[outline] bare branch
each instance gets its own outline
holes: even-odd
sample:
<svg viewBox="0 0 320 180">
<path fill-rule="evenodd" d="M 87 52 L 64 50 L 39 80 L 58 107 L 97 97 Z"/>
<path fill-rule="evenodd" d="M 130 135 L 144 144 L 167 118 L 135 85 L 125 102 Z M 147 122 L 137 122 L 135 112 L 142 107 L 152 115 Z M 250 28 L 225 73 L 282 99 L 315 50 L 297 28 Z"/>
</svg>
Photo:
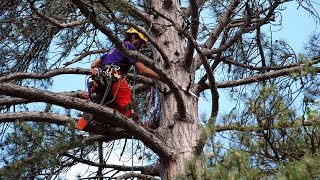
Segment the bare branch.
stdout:
<svg viewBox="0 0 320 180">
<path fill-rule="evenodd" d="M 205 52 L 206 57 L 207 56 L 211 54 L 215 54 L 221 52 L 225 50 L 235 43 L 241 36 L 243 34 L 251 31 L 261 27 L 263 25 L 267 23 L 273 15 L 273 14 L 275 10 L 281 3 L 280 1 L 276 1 L 270 8 L 267 15 L 254 25 L 248 27 L 244 27 L 239 30 L 233 37 L 222 46 L 218 47 L 220 48 L 213 49 L 209 51 Z"/>
<path fill-rule="evenodd" d="M 27 78 L 32 79 L 44 79 L 53 77 L 57 75 L 68 74 L 79 74 L 81 75 L 90 74 L 90 70 L 89 69 L 75 68 L 59 68 L 61 69 L 56 69 L 52 70 L 42 73 L 16 73 L 0 77 L 0 82 L 4 82 L 12 80 L 27 79 Z"/>
<path fill-rule="evenodd" d="M 205 47 L 211 49 L 214 44 L 223 30 L 230 21 L 230 17 L 234 14 L 234 11 L 239 4 L 240 4 L 240 0 L 234 0 L 229 6 L 225 12 L 222 18 L 220 20 L 219 18 L 219 23 L 217 27 L 215 29 L 210 35 L 208 39 L 205 44 Z"/>
<path fill-rule="evenodd" d="M 268 72 L 260 75 L 254 76 L 247 78 L 231 81 L 219 83 L 217 83 L 217 87 L 220 88 L 225 88 L 238 86 L 248 84 L 265 80 L 279 77 L 288 75 L 291 73 L 296 72 L 300 72 L 301 76 L 307 75 L 309 74 L 305 69 L 304 67 L 292 67 L 294 68 L 290 68 L 277 71 L 273 72 Z M 318 73 L 320 73 L 320 68 L 316 67 L 314 67 L 314 71 Z M 208 87 L 209 85 L 207 83 L 207 88 L 204 89 L 208 89 L 210 87 Z"/>
<path fill-rule="evenodd" d="M 257 67 L 250 65 L 241 63 L 230 58 L 225 57 L 221 57 L 220 60 L 225 63 L 227 64 L 231 64 L 240 67 L 245 68 L 249 70 L 254 70 L 263 72 L 263 70 L 267 71 L 276 70 L 281 70 L 290 68 L 303 66 L 305 62 L 302 62 L 291 64 L 284 66 L 271 66 L 261 67 Z M 197 94 L 198 94 L 204 90 L 204 86 L 205 88 L 207 86 L 205 82 L 207 80 L 207 76 L 206 75 L 202 77 L 198 83 Z M 312 57 L 312 62 L 308 62 L 309 65 L 313 65 L 318 63 L 320 62 L 320 58 L 318 57 L 314 57 L 313 59 Z M 217 63 L 214 63 L 211 69 L 212 69 L 216 66 L 213 66 Z M 210 58 L 218 59 L 220 59 L 216 57 L 212 57 Z"/>
<path fill-rule="evenodd" d="M 314 119 L 308 120 L 291 122 L 292 121 L 284 122 L 279 122 L 273 125 L 267 127 L 263 127 L 252 125 L 253 126 L 246 125 L 242 125 L 238 123 L 233 123 L 225 125 L 216 125 L 216 132 L 231 131 L 249 132 L 253 131 L 266 130 L 270 129 L 289 128 L 296 128 L 304 126 L 310 126 L 317 125 L 320 123 L 320 119 L 318 118 L 319 119 Z"/>
<path fill-rule="evenodd" d="M 117 165 L 101 163 L 96 163 L 89 160 L 82 159 L 68 153 L 62 153 L 59 155 L 69 157 L 73 159 L 78 162 L 92 166 L 94 166 L 104 168 L 109 168 L 121 171 L 130 171 L 133 169 L 134 171 L 151 172 L 149 173 L 153 175 L 158 174 L 159 176 L 159 171 L 157 172 L 152 172 L 148 169 L 159 170 L 158 168 L 154 168 L 155 165 L 141 166 L 131 166 Z"/>
<path fill-rule="evenodd" d="M 103 53 L 110 50 L 108 49 L 98 49 L 100 50 L 89 51 L 85 51 L 85 52 L 80 54 L 80 56 L 70 61 L 63 64 L 65 68 L 67 66 L 75 63 L 82 60 L 84 58 L 89 55 L 100 53 Z"/>
<path fill-rule="evenodd" d="M 192 42 L 196 48 L 197 51 L 200 57 L 202 63 L 206 71 L 206 74 L 209 81 L 210 89 L 212 96 L 212 107 L 210 118 L 208 122 L 203 129 L 200 135 L 199 141 L 198 142 L 195 148 L 196 149 L 195 151 L 197 155 L 200 155 L 205 144 L 208 138 L 212 136 L 215 132 L 216 131 L 212 130 L 215 124 L 215 123 L 219 108 L 219 92 L 218 94 L 215 78 L 213 73 L 207 60 L 207 57 L 203 55 L 203 54 L 196 42 L 193 38 L 188 32 L 186 35 L 190 42 Z"/>
<path fill-rule="evenodd" d="M 29 0 L 28 1 L 30 4 L 30 9 L 37 15 L 41 18 L 48 22 L 54 26 L 58 27 L 60 29 L 66 28 L 70 28 L 80 25 L 84 24 L 86 20 L 82 20 L 74 21 L 67 23 L 61 23 L 58 21 L 50 17 L 45 16 L 44 14 L 38 11 L 34 5 L 34 2 Z"/>
<path fill-rule="evenodd" d="M 135 173 L 127 173 L 122 175 L 121 175 L 117 177 L 116 176 L 116 180 L 120 180 L 124 179 L 133 178 L 135 177 L 140 179 L 143 180 L 156 180 L 158 179 L 152 176 L 143 174 Z"/>
<path fill-rule="evenodd" d="M 202 63 L 206 71 L 206 75 L 209 81 L 211 93 L 212 93 L 212 110 L 210 118 L 215 119 L 218 113 L 219 105 L 218 101 L 219 97 L 219 93 L 218 93 L 216 85 L 215 78 L 209 64 L 207 60 L 207 57 L 203 55 L 203 52 L 202 52 L 194 38 L 189 34 L 191 33 L 186 33 L 186 35 L 189 40 L 196 48 L 197 52 L 199 55 Z"/>
<path fill-rule="evenodd" d="M 153 23 L 152 19 L 150 19 L 148 15 L 130 4 L 122 0 L 120 2 L 120 4 L 124 7 L 126 8 L 124 9 L 128 9 L 128 11 L 132 16 L 137 18 L 138 19 L 143 21 L 147 24 L 149 25 Z M 153 30 L 156 31 L 157 31 L 154 26 L 152 26 Z"/>
<path fill-rule="evenodd" d="M 46 122 L 61 125 L 65 125 L 68 123 L 73 123 L 75 122 L 74 119 L 68 116 L 50 113 L 38 112 L 16 112 L 12 113 L 1 113 L 0 116 L 0 123 L 10 122 L 21 121 L 29 121 L 42 122 Z"/>
</svg>

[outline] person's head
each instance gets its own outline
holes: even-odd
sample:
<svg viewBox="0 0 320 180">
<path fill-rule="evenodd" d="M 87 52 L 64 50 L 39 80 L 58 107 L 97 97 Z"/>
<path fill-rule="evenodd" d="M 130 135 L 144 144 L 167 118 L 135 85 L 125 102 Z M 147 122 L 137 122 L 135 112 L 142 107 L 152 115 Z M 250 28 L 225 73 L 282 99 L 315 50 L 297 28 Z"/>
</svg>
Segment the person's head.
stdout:
<svg viewBox="0 0 320 180">
<path fill-rule="evenodd" d="M 140 49 L 143 45 L 147 44 L 148 40 L 145 36 L 134 28 L 131 28 L 126 31 L 127 38 L 126 39 L 126 40 L 131 42 L 135 47 L 136 49 Z"/>
</svg>

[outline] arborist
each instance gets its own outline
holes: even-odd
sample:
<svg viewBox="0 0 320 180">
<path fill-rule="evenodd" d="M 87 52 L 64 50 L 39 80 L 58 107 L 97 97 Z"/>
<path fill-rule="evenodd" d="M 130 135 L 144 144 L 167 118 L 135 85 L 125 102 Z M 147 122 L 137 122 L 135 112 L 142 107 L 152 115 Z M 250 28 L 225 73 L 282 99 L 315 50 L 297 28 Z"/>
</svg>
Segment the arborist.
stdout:
<svg viewBox="0 0 320 180">
<path fill-rule="evenodd" d="M 156 80 L 160 80 L 160 78 L 156 73 L 133 58 L 127 58 L 120 52 L 118 48 L 113 48 L 108 52 L 103 55 L 99 58 L 95 60 L 91 63 L 92 73 L 91 73 L 93 81 L 89 85 L 89 92 L 90 100 L 97 103 L 104 104 L 109 107 L 115 109 L 128 117 L 132 117 L 132 94 L 130 86 L 126 79 L 126 75 L 133 64 L 140 75 L 141 74 L 145 76 Z M 131 28 L 126 31 L 126 38 L 122 44 L 129 50 L 138 50 L 148 43 L 148 39 L 141 33 L 134 28 Z M 88 124 L 93 116 L 87 113 L 83 113 L 85 114 L 78 120 L 77 128 L 83 130 Z M 108 78 L 110 79 L 110 83 L 106 82 Z M 102 122 L 103 118 L 97 118 Z"/>
</svg>

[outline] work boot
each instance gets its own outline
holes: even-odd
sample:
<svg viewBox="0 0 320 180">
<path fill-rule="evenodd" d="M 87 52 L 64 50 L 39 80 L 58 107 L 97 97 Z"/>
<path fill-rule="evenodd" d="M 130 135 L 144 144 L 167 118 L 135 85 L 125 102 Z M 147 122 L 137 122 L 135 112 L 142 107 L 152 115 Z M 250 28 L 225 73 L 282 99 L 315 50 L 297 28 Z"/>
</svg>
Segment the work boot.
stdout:
<svg viewBox="0 0 320 180">
<path fill-rule="evenodd" d="M 88 121 L 85 121 L 87 120 L 83 117 L 80 117 L 77 123 L 77 128 L 81 130 L 82 130 L 88 125 Z"/>
</svg>

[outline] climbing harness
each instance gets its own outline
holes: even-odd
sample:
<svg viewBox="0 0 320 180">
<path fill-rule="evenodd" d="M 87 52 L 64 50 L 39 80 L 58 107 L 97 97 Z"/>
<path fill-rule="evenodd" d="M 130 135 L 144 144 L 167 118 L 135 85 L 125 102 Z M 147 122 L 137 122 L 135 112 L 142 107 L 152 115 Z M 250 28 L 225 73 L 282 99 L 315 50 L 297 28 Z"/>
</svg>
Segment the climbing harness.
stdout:
<svg viewBox="0 0 320 180">
<path fill-rule="evenodd" d="M 120 67 L 116 65 L 112 64 L 110 65 L 105 65 L 101 68 L 94 68 L 91 73 L 91 77 L 92 81 L 87 80 L 88 87 L 88 91 L 89 99 L 93 102 L 105 105 L 106 104 L 107 104 L 113 101 L 106 102 L 108 103 L 105 102 L 111 88 L 114 82 L 119 80 L 123 77 L 122 76 L 120 72 Z"/>
<path fill-rule="evenodd" d="M 125 81 L 125 76 L 121 75 L 119 66 L 112 64 L 110 65 L 105 65 L 100 68 L 96 68 L 92 69 L 90 77 L 86 77 L 86 87 L 87 91 L 86 95 L 82 95 L 87 99 L 95 103 L 97 103 L 101 105 L 110 105 L 112 104 L 119 89 L 121 84 Z M 102 126 L 101 122 L 94 120 L 92 115 L 87 113 L 83 114 L 87 117 L 82 117 L 84 121 L 88 121 L 84 125 L 79 128 L 83 128 L 82 129 L 89 123 L 101 124 Z M 110 93 L 110 90 L 113 84 L 118 81 L 119 82 L 116 90 L 114 94 Z"/>
</svg>

